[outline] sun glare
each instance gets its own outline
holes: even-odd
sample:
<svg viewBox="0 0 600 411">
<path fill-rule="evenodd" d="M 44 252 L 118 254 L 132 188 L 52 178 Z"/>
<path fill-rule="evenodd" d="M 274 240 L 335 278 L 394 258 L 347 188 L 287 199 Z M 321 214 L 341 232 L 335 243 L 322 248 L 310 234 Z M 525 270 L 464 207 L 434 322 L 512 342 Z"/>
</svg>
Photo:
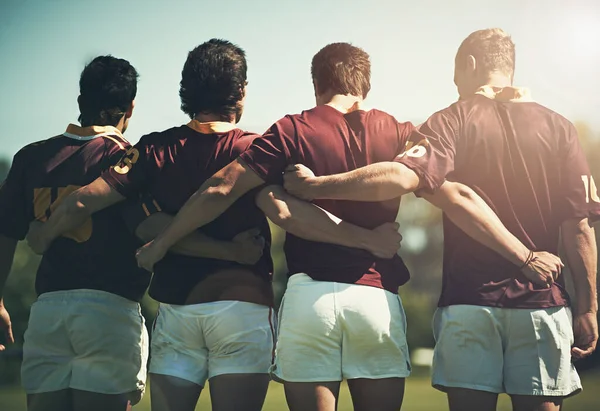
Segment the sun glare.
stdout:
<svg viewBox="0 0 600 411">
<path fill-rule="evenodd" d="M 587 60 L 590 59 L 600 59 L 600 18 L 594 18 L 590 16 L 582 16 L 572 24 L 571 35 L 572 33 L 572 49 L 576 57 Z"/>
</svg>

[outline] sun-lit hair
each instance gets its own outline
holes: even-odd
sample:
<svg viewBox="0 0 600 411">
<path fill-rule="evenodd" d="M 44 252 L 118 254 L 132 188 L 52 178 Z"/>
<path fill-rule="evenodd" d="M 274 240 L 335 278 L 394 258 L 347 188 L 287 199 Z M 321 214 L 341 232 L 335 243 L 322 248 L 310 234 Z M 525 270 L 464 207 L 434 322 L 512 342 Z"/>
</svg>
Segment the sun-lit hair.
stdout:
<svg viewBox="0 0 600 411">
<path fill-rule="evenodd" d="M 476 31 L 470 34 L 462 43 L 459 48 L 457 55 L 457 64 L 464 64 L 465 57 L 469 55 L 474 56 L 481 71 L 487 73 L 497 71 L 509 76 L 513 77 L 515 66 L 515 46 L 510 36 L 504 30 L 497 28 L 490 28 Z"/>
<path fill-rule="evenodd" d="M 322 49 L 314 56 L 312 61 L 311 72 L 313 79 L 321 92 L 331 91 L 337 94 L 361 96 L 365 99 L 370 89 L 370 64 L 369 55 L 363 50 L 348 43 L 333 43 L 326 46 Z"/>
<path fill-rule="evenodd" d="M 191 50 L 183 67 L 179 93 L 181 101 L 181 110 L 191 118 L 200 113 L 212 113 L 221 115 L 225 121 L 230 115 L 235 115 L 238 120 L 242 112 L 242 102 L 247 81 L 247 66 L 244 49 L 228 41 L 219 39 L 212 39 Z"/>
</svg>

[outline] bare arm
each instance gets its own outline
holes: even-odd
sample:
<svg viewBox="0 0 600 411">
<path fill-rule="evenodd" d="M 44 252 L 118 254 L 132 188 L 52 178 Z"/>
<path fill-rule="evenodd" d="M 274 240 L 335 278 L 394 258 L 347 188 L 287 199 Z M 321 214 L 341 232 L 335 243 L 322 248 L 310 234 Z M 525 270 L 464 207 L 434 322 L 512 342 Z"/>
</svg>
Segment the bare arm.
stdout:
<svg viewBox="0 0 600 411">
<path fill-rule="evenodd" d="M 459 183 L 446 181 L 434 194 L 421 194 L 425 199 L 442 210 L 453 223 L 471 237 L 499 254 L 516 265 L 523 266 L 530 255 L 530 250 L 508 230 L 487 203 L 469 187 Z M 558 257 L 546 252 L 536 252 L 532 261 L 524 267 L 522 271 L 530 281 L 542 285 L 549 286 L 560 273 L 563 264 Z"/>
<path fill-rule="evenodd" d="M 242 233 L 232 241 L 222 241 L 216 240 L 197 231 L 193 232 L 176 243 L 169 251 L 174 253 L 193 257 L 210 258 L 228 261 L 234 261 L 243 264 L 254 264 L 261 257 L 264 244 L 264 239 L 257 238 L 260 230 L 256 229 Z M 139 225 L 136 230 L 136 236 L 145 242 L 150 242 L 171 223 L 174 217 L 161 211 L 150 216 Z"/>
<path fill-rule="evenodd" d="M 269 219 L 286 231 L 304 239 L 319 242 L 328 243 L 366 250 L 379 257 L 390 258 L 396 254 L 400 244 L 401 237 L 396 223 L 386 224 L 374 230 L 366 229 L 343 221 L 320 207 L 298 199 L 286 193 L 282 186 L 269 186 L 262 190 L 256 197 L 257 204 Z"/>
<path fill-rule="evenodd" d="M 315 177 L 311 170 L 301 165 L 297 165 L 285 174 L 285 188 L 290 194 L 306 200 L 321 199 L 329 199 L 363 201 L 382 201 L 396 198 L 416 190 L 419 184 L 419 179 L 416 173 L 401 163 L 393 162 L 383 162 L 373 164 L 344 173 L 326 176 Z"/>
<path fill-rule="evenodd" d="M 597 265 L 597 249 L 594 229 L 587 219 L 570 219 L 562 223 L 561 228 L 561 236 L 567 262 L 573 279 L 577 303 L 575 310 L 576 315 L 591 312 L 596 313 L 598 309 L 596 281 Z"/>
<path fill-rule="evenodd" d="M 4 332 L 6 343 L 14 343 L 14 338 L 12 333 L 12 329 L 10 317 L 6 309 L 5 309 L 2 297 L 5 285 L 12 266 L 17 243 L 17 240 L 5 236 L 0 234 L 0 329 Z M 3 351 L 6 347 L 2 344 L 0 344 L 0 351 Z"/>
<path fill-rule="evenodd" d="M 122 195 L 105 182 L 101 177 L 90 184 L 75 191 L 65 198 L 52 213 L 47 222 L 34 230 L 30 230 L 27 239 L 30 246 L 36 253 L 42 254 L 55 239 L 67 232 L 75 229 L 80 226 L 94 213 L 126 199 Z"/>
<path fill-rule="evenodd" d="M 598 309 L 596 275 L 597 277 L 597 248 L 594 229 L 587 218 L 583 219 L 570 219 L 563 222 L 561 226 L 561 236 L 566 258 L 573 280 L 576 297 L 576 304 L 574 308 L 573 326 L 574 336 L 574 346 L 572 350 L 573 357 L 577 359 L 583 358 L 591 354 L 596 348 L 598 337 L 597 313 Z"/>
<path fill-rule="evenodd" d="M 177 214 L 172 222 L 156 239 L 139 250 L 137 256 L 139 265 L 151 271 L 155 263 L 163 258 L 168 249 L 184 237 L 196 229 L 209 223 L 219 216 L 244 194 L 254 188 L 261 185 L 265 182 L 241 161 L 237 159 L 222 169 L 204 183 L 188 200 Z"/>
</svg>

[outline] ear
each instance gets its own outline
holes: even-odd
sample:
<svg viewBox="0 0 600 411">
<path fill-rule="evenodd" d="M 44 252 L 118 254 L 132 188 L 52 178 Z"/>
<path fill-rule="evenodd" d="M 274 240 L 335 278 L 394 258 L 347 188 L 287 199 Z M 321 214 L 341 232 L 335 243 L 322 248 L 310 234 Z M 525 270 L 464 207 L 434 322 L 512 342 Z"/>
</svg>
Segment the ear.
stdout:
<svg viewBox="0 0 600 411">
<path fill-rule="evenodd" d="M 315 95 L 316 96 L 317 96 L 321 95 L 321 91 L 318 86 L 318 84 L 314 78 L 313 80 L 313 84 Z"/>
<path fill-rule="evenodd" d="M 474 56 L 473 55 L 469 55 L 467 56 L 466 65 L 466 70 L 469 72 L 475 72 L 477 69 L 477 62 Z"/>
<path fill-rule="evenodd" d="M 80 108 L 80 113 L 81 111 L 82 101 L 82 97 L 80 94 L 77 99 L 79 110 Z"/>
<path fill-rule="evenodd" d="M 132 100 L 131 104 L 130 105 L 125 114 L 125 119 L 128 119 L 132 117 L 132 115 L 135 105 L 135 100 Z"/>
</svg>

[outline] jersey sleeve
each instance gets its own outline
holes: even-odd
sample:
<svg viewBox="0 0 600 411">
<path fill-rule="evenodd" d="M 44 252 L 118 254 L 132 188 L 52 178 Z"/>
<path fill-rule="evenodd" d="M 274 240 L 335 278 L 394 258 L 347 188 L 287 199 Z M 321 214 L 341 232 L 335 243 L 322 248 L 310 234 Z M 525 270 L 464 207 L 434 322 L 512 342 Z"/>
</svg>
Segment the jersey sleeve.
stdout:
<svg viewBox="0 0 600 411">
<path fill-rule="evenodd" d="M 433 192 L 442 185 L 448 174 L 454 170 L 455 153 L 459 124 L 458 117 L 448 108 L 432 115 L 428 120 L 417 128 L 412 129 L 402 152 L 393 160 L 406 166 L 415 172 L 420 180 L 418 190 L 424 190 L 428 192 Z"/>
<path fill-rule="evenodd" d="M 274 125 L 264 134 L 254 140 L 247 150 L 242 153 L 239 158 L 253 171 L 268 184 L 281 184 L 283 173 L 287 165 L 293 161 L 294 143 L 294 129 L 291 121 L 287 116 Z"/>
<path fill-rule="evenodd" d="M 557 199 L 559 204 L 558 209 L 560 222 L 573 218 L 589 218 L 595 221 L 600 220 L 600 200 L 598 190 L 581 146 L 576 129 L 570 122 L 564 139 L 561 151 L 559 169 L 560 177 L 560 193 Z"/>
<path fill-rule="evenodd" d="M 0 187 L 0 233 L 10 238 L 18 240 L 23 240 L 27 234 L 32 217 L 28 213 L 27 200 L 24 173 L 25 169 L 25 165 L 22 160 L 22 153 L 18 153 L 13 157 L 13 162 L 7 177 Z"/>
<path fill-rule="evenodd" d="M 143 139 L 134 146 L 127 148 L 125 152 L 118 155 L 114 163 L 103 172 L 101 176 L 108 184 L 126 198 L 130 199 L 134 199 L 138 197 L 140 192 L 145 190 L 147 186 L 149 177 L 149 173 L 152 167 L 153 151 L 151 147 L 143 143 Z"/>
</svg>

